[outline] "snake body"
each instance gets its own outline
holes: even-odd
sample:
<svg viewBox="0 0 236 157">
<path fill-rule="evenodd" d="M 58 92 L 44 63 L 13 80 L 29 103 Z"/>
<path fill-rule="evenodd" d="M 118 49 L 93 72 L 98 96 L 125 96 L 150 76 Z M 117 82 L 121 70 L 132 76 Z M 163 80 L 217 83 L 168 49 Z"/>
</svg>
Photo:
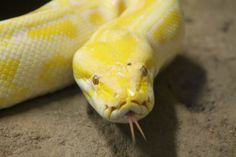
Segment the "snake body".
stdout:
<svg viewBox="0 0 236 157">
<path fill-rule="evenodd" d="M 152 110 L 154 102 L 153 85 L 153 81 L 156 76 L 162 67 L 171 61 L 176 55 L 180 48 L 183 29 L 182 15 L 178 0 L 54 0 L 35 11 L 26 15 L 0 22 L 0 108 L 8 107 L 31 98 L 51 92 L 73 83 L 73 76 L 91 105 L 101 116 L 110 121 L 124 123 L 128 122 L 125 115 L 132 112 L 137 120 L 144 117 Z M 71 67 L 73 63 L 73 72 Z"/>
<path fill-rule="evenodd" d="M 73 83 L 73 78 L 71 65 L 73 56 L 77 49 L 81 47 L 97 28 L 103 24 L 116 17 L 118 13 L 117 10 L 110 0 L 91 0 L 87 1 L 79 0 L 54 0 L 44 6 L 33 12 L 22 16 L 0 22 L 0 108 L 5 108 L 31 98 L 51 92 L 69 85 L 69 84 Z"/>
</svg>

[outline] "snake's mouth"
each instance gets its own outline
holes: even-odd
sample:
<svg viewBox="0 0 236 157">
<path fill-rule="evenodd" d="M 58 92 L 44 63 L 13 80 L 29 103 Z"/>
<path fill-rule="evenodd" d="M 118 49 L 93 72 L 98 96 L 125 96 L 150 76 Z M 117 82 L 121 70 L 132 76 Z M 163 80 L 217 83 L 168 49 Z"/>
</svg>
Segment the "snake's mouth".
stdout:
<svg viewBox="0 0 236 157">
<path fill-rule="evenodd" d="M 135 142 L 135 135 L 134 126 L 136 126 L 136 127 L 141 134 L 145 141 L 146 141 L 146 138 L 144 133 L 141 127 L 138 122 L 138 120 L 146 116 L 150 111 L 150 102 L 146 101 L 142 102 L 144 103 L 139 103 L 139 102 L 135 100 L 131 100 L 130 102 L 122 102 L 119 106 L 119 108 L 111 107 L 110 109 L 108 106 L 106 110 L 107 112 L 106 116 L 107 115 L 110 121 L 124 123 L 129 123 L 132 139 L 133 142 Z"/>
<path fill-rule="evenodd" d="M 104 114 L 107 119 L 113 122 L 123 123 L 127 123 L 130 121 L 127 119 L 127 115 L 132 112 L 132 116 L 136 119 L 138 120 L 143 118 L 151 111 L 153 106 L 153 105 L 149 98 L 148 100 L 147 100 L 140 102 L 136 100 L 126 101 L 122 102 L 118 105 L 117 105 L 118 107 L 113 106 L 111 107 L 107 106 L 109 105 L 105 105 L 105 109 Z"/>
</svg>

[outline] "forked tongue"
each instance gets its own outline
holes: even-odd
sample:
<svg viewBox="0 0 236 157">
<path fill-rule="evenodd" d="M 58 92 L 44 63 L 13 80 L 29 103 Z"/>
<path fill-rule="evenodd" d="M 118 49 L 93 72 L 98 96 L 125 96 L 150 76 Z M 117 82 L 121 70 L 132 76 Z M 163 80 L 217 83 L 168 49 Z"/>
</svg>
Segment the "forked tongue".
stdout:
<svg viewBox="0 0 236 157">
<path fill-rule="evenodd" d="M 145 141 L 147 141 L 147 140 L 143 131 L 142 130 L 142 129 L 139 124 L 137 120 L 134 116 L 134 113 L 133 112 L 129 112 L 127 113 L 128 121 L 130 128 L 132 139 L 132 140 L 135 144 L 136 139 L 135 141 L 135 136 L 133 124 L 135 124 L 135 125 L 138 129 Z"/>
</svg>

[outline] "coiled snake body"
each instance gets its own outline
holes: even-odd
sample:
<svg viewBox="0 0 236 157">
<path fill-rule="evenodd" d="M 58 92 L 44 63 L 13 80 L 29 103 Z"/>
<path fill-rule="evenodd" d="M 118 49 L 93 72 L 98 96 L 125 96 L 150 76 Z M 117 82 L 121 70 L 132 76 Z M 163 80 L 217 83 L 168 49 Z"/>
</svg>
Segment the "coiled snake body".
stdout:
<svg viewBox="0 0 236 157">
<path fill-rule="evenodd" d="M 153 81 L 160 69 L 174 58 L 180 47 L 183 28 L 182 16 L 178 0 L 53 0 L 37 10 L 28 14 L 18 17 L 6 20 L 0 22 L 0 108 L 5 108 L 16 104 L 25 100 L 57 90 L 73 83 L 73 74 L 76 81 L 81 88 L 85 96 L 96 111 L 103 117 L 108 120 L 115 122 L 137 122 L 136 119 L 140 119 L 144 117 L 152 110 L 154 102 L 153 89 Z"/>
</svg>

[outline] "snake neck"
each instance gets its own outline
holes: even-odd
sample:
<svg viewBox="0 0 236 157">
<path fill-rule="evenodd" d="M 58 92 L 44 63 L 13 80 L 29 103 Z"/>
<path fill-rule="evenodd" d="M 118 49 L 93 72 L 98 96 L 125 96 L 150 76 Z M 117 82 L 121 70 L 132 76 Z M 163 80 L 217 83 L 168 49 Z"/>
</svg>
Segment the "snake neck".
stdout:
<svg viewBox="0 0 236 157">
<path fill-rule="evenodd" d="M 129 3 L 128 8 L 122 13 L 120 17 L 113 21 L 107 28 L 128 30 L 128 31 L 139 35 L 146 39 L 152 48 L 155 53 L 153 55 L 156 61 L 156 66 L 155 75 L 173 59 L 181 49 L 182 45 L 183 29 L 184 31 L 183 24 L 183 17 L 181 8 L 178 0 L 130 0 Z"/>
</svg>

